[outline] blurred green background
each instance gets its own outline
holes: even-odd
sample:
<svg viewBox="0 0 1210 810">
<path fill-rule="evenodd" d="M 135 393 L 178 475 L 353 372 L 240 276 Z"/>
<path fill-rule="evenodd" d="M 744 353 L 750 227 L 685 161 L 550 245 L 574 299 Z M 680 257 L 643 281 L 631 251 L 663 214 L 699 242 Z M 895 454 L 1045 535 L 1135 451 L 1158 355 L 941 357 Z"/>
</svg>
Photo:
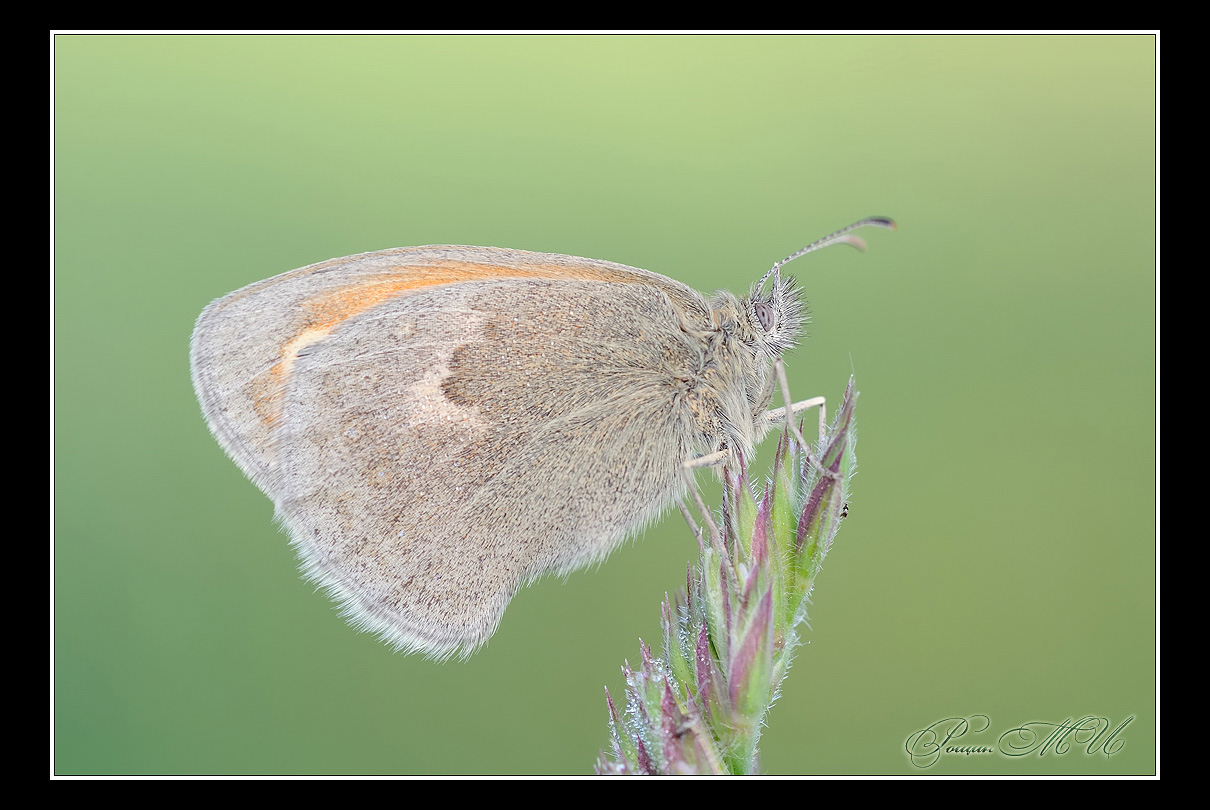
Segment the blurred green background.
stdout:
<svg viewBox="0 0 1210 810">
<path fill-rule="evenodd" d="M 208 301 L 253 281 L 330 257 L 405 245 L 459 242 L 582 255 L 652 269 L 705 290 L 744 289 L 776 260 L 847 222 L 873 213 L 897 218 L 899 232 L 867 231 L 868 253 L 836 247 L 793 263 L 812 305 L 808 340 L 787 361 L 795 395 L 839 398 L 851 372 L 859 381 L 859 468 L 850 513 L 816 588 L 808 636 L 762 738 L 762 769 L 771 774 L 1148 774 L 1156 769 L 1156 41 L 1151 37 L 646 36 L 60 36 L 54 39 L 54 771 L 61 774 L 586 774 L 608 741 L 603 687 L 622 693 L 621 663 L 659 635 L 659 601 L 681 585 L 696 544 L 676 511 L 597 570 L 541 582 L 516 597 L 492 643 L 464 664 L 403 656 L 346 626 L 327 600 L 302 580 L 270 504 L 212 441 L 191 390 L 187 351 L 193 321 Z M 991 745 L 1013 726 L 1096 715 L 1126 726 L 1118 753 L 949 756 L 923 771 L 903 751 L 911 733 L 950 716 L 988 715 L 992 729 L 962 743 Z"/>
</svg>

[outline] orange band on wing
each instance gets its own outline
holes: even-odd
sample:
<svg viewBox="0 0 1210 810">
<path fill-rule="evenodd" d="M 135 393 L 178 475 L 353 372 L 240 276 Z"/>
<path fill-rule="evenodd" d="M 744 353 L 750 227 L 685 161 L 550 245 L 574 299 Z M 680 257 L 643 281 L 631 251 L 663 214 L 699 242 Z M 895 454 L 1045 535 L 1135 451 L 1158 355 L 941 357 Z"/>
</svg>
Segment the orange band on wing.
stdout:
<svg viewBox="0 0 1210 810">
<path fill-rule="evenodd" d="M 486 281 L 510 278 L 568 278 L 619 283 L 637 283 L 634 275 L 615 271 L 608 267 L 572 266 L 557 264 L 531 264 L 524 267 L 513 267 L 442 260 L 434 260 L 422 266 L 406 265 L 366 277 L 358 283 L 306 300 L 293 338 L 283 344 L 279 360 L 262 376 L 252 382 L 255 407 L 266 427 L 272 427 L 280 417 L 285 383 L 301 350 L 325 337 L 339 324 L 375 306 L 429 287 L 473 281 Z"/>
</svg>

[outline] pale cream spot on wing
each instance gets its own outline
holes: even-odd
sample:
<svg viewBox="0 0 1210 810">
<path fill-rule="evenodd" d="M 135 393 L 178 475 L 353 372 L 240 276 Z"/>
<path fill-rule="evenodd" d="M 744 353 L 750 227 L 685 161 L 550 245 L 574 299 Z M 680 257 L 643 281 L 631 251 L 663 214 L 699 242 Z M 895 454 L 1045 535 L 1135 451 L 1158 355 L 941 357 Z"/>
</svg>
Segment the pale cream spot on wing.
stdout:
<svg viewBox="0 0 1210 810">
<path fill-rule="evenodd" d="M 411 420 L 414 425 L 438 422 L 463 424 L 469 432 L 482 426 L 477 409 L 451 402 L 442 388 L 451 373 L 446 363 L 448 357 L 442 357 L 442 362 L 427 370 L 421 380 L 409 388 L 406 399 L 416 404 L 415 413 Z"/>
</svg>

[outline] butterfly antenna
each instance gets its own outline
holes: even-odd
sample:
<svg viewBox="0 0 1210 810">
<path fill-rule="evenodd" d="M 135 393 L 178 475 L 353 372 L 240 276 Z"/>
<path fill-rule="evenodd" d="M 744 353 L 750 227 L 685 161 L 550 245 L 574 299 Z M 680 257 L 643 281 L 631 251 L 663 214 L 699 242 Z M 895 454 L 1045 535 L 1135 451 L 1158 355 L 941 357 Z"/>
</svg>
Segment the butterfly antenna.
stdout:
<svg viewBox="0 0 1210 810">
<path fill-rule="evenodd" d="M 780 268 L 791 261 L 811 252 L 836 244 L 848 244 L 862 251 L 865 251 L 865 242 L 859 237 L 850 235 L 852 231 L 864 227 L 871 226 L 894 230 L 898 227 L 892 219 L 884 217 L 869 217 L 854 223 L 816 241 L 776 263 L 772 267 L 761 280 L 757 287 L 759 290 L 770 277 L 780 273 Z"/>
</svg>

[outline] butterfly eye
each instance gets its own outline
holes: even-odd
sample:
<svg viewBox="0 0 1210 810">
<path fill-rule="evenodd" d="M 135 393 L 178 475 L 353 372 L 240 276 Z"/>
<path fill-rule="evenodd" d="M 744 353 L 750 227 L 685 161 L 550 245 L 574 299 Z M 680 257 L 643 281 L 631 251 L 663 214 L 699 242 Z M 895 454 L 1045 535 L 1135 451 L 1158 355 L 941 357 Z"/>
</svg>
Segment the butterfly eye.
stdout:
<svg viewBox="0 0 1210 810">
<path fill-rule="evenodd" d="M 755 302 L 754 308 L 757 319 L 765 332 L 771 332 L 776 324 L 776 310 L 774 306 L 768 303 L 762 302 Z"/>
</svg>

